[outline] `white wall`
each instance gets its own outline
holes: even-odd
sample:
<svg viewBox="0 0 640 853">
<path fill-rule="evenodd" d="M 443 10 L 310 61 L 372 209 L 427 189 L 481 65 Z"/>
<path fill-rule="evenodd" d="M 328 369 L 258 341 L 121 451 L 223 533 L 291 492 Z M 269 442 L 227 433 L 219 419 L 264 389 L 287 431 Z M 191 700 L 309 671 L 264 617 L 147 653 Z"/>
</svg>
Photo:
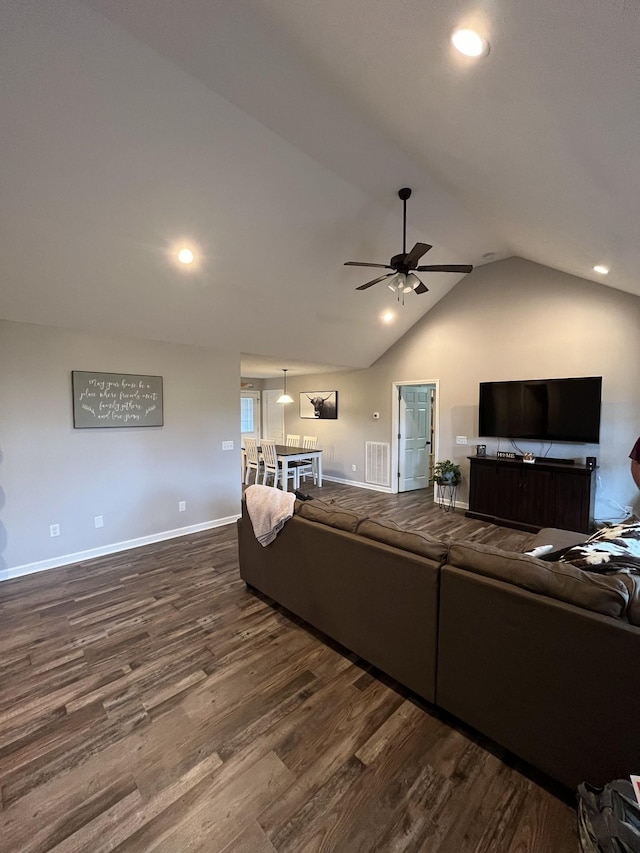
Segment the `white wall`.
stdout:
<svg viewBox="0 0 640 853">
<path fill-rule="evenodd" d="M 603 402 L 600 446 L 555 443 L 548 455 L 584 460 L 587 455 L 596 455 L 600 464 L 596 513 L 601 519 L 620 516 L 618 505 L 639 507 L 638 494 L 629 475 L 629 452 L 640 431 L 640 384 L 637 373 L 640 362 L 640 298 L 513 257 L 478 269 L 465 279 L 368 370 L 292 378 L 288 386 L 293 396 L 309 387 L 339 390 L 339 420 L 313 422 L 325 454 L 325 471 L 330 477 L 363 482 L 365 440 L 392 441 L 395 430 L 391 422 L 393 381 L 440 380 L 440 430 L 439 459 L 449 458 L 461 464 L 465 478 L 458 495 L 461 502 L 468 501 L 468 456 L 477 438 L 478 382 L 492 380 L 603 375 Z M 297 402 L 286 411 L 286 430 L 297 433 L 312 422 L 299 420 Z M 542 448 L 539 442 L 518 442 L 520 447 L 538 454 Z M 455 445 L 455 435 L 468 435 L 468 447 Z M 497 450 L 497 440 L 484 440 L 489 452 Z M 380 421 L 372 420 L 372 411 L 381 411 Z M 512 449 L 504 441 L 501 449 Z"/>
<path fill-rule="evenodd" d="M 116 544 L 147 538 L 160 538 L 170 530 L 211 525 L 238 515 L 240 498 L 239 451 L 221 451 L 222 440 L 232 440 L 239 449 L 239 354 L 165 343 L 132 341 L 0 320 L 0 577 L 17 574 L 16 567 L 69 562 L 66 556 L 95 549 L 113 550 Z M 159 428 L 73 429 L 71 370 L 163 375 L 164 397 L 164 426 Z M 50 539 L 49 524 L 60 523 L 61 537 Z M 96 515 L 104 516 L 104 527 L 96 530 L 93 523 Z M 186 500 L 187 512 L 178 513 L 179 500 Z"/>
</svg>

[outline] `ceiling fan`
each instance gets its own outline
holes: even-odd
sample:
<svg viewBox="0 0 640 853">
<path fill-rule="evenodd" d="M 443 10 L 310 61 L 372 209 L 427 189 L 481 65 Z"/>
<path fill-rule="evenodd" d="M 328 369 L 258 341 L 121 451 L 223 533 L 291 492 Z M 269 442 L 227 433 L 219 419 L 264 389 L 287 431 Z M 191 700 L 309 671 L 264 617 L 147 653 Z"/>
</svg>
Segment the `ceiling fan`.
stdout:
<svg viewBox="0 0 640 853">
<path fill-rule="evenodd" d="M 473 265 L 448 264 L 444 265 L 427 265 L 417 266 L 418 260 L 433 247 L 424 243 L 416 243 L 410 252 L 406 252 L 406 203 L 412 192 L 411 188 L 401 188 L 398 193 L 399 198 L 403 201 L 403 250 L 401 254 L 393 256 L 388 264 L 369 263 L 348 261 L 344 265 L 363 267 L 385 268 L 392 271 L 383 275 L 356 288 L 356 290 L 365 290 L 378 283 L 387 280 L 388 288 L 397 293 L 398 301 L 401 296 L 404 305 L 404 294 L 413 291 L 417 294 L 426 293 L 428 289 L 414 272 L 444 272 L 467 273 L 472 271 Z"/>
</svg>

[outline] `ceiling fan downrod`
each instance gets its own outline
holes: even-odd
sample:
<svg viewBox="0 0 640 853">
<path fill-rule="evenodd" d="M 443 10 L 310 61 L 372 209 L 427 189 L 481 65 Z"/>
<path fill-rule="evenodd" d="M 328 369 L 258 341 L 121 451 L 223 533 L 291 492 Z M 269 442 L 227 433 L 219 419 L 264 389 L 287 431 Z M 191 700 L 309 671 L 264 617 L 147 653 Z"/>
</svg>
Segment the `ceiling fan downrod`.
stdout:
<svg viewBox="0 0 640 853">
<path fill-rule="evenodd" d="M 412 193 L 411 188 L 405 188 L 401 188 L 398 192 L 398 197 L 402 200 L 403 204 L 403 255 L 406 255 L 407 252 L 406 247 L 406 213 L 407 207 L 406 202 L 410 197 Z"/>
</svg>

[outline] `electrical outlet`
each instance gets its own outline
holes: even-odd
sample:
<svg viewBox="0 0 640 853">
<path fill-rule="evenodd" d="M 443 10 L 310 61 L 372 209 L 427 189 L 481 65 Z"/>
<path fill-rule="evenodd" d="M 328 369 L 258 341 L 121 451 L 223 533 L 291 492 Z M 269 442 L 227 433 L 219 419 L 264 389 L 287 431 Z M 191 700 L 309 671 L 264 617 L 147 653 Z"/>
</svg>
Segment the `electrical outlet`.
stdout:
<svg viewBox="0 0 640 853">
<path fill-rule="evenodd" d="M 104 520 L 102 515 L 101 515 L 94 517 L 94 524 L 95 528 L 102 528 L 104 525 Z"/>
<path fill-rule="evenodd" d="M 352 464 L 351 469 L 352 467 L 352 472 L 356 472 L 357 470 L 357 466 L 354 464 Z"/>
<path fill-rule="evenodd" d="M 180 513 L 186 511 L 186 501 L 179 501 L 178 508 Z"/>
<path fill-rule="evenodd" d="M 469 442 L 467 436 L 462 435 L 458 435 L 457 437 L 456 435 L 456 444 L 459 445 L 465 445 Z"/>
<path fill-rule="evenodd" d="M 60 536 L 60 524 L 56 523 L 57 524 L 51 524 L 50 527 L 50 537 L 53 538 Z"/>
<path fill-rule="evenodd" d="M 234 442 L 232 441 L 223 441 L 222 444 L 222 450 L 224 451 L 229 450 L 233 450 L 234 448 Z"/>
</svg>

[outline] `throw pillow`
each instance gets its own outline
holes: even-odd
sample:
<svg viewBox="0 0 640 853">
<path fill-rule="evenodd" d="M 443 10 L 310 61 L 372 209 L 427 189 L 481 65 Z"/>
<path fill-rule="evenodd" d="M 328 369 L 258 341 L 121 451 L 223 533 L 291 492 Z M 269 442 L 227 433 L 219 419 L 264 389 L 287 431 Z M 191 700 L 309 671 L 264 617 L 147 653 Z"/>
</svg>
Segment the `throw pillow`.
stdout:
<svg viewBox="0 0 640 853">
<path fill-rule="evenodd" d="M 616 572 L 623 572 L 640 574 L 640 522 L 635 521 L 630 523 L 624 523 L 608 526 L 599 530 L 587 539 L 583 544 L 575 546 L 569 549 L 560 557 L 560 561 L 590 571 L 605 574 Z"/>
</svg>

